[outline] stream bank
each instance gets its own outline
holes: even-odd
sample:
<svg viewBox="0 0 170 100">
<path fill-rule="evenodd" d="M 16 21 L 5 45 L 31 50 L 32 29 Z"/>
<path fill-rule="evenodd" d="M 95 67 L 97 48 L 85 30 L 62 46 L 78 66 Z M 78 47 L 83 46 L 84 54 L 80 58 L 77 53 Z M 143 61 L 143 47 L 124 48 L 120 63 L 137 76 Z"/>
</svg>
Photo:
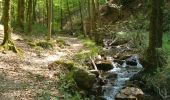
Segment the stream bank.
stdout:
<svg viewBox="0 0 170 100">
<path fill-rule="evenodd" d="M 137 74 L 142 70 L 143 70 L 143 66 L 140 64 L 139 57 L 137 54 L 133 53 L 133 49 L 129 47 L 127 47 L 129 43 L 125 42 L 121 42 L 124 44 L 119 44 L 112 46 L 105 45 L 102 52 L 94 58 L 89 60 L 87 64 L 89 66 L 89 70 L 85 71 L 86 70 L 82 71 L 82 69 L 78 69 L 75 73 L 74 78 L 79 88 L 80 88 L 86 91 L 87 95 L 88 96 L 93 100 L 141 100 L 143 99 L 140 99 L 144 97 L 144 93 L 140 88 L 133 84 L 129 81 L 133 76 Z"/>
</svg>

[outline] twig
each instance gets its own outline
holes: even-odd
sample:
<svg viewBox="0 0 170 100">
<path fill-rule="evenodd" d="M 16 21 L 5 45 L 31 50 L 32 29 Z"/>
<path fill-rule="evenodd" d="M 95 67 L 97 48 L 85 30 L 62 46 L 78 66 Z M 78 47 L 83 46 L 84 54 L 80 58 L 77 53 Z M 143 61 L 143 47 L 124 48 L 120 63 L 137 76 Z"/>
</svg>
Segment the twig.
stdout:
<svg viewBox="0 0 170 100">
<path fill-rule="evenodd" d="M 98 71 L 97 67 L 93 59 L 90 57 L 90 59 L 93 65 L 94 69 Z"/>
</svg>

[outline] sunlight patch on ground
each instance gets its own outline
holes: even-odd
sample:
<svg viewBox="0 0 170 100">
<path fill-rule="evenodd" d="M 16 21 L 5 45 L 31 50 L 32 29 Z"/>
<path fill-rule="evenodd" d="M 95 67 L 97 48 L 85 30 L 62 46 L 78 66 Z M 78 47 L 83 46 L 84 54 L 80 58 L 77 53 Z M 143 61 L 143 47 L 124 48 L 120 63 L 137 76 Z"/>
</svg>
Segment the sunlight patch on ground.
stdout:
<svg viewBox="0 0 170 100">
<path fill-rule="evenodd" d="M 47 62 L 53 62 L 60 59 L 61 57 L 66 55 L 66 53 L 62 52 L 57 52 L 56 55 L 51 55 L 45 58 L 44 60 Z"/>
<path fill-rule="evenodd" d="M 82 44 L 74 44 L 71 46 L 77 47 L 82 46 Z"/>
<path fill-rule="evenodd" d="M 3 25 L 0 24 L 0 31 L 3 31 L 4 29 Z"/>
<path fill-rule="evenodd" d="M 4 74 L 4 79 L 5 77 L 6 81 L 0 82 L 0 90 L 4 88 L 8 91 L 0 91 L 0 97 L 3 100 L 13 100 L 13 98 L 17 100 L 28 100 L 35 100 L 35 95 L 36 97 L 37 90 L 43 90 L 43 88 L 49 85 L 43 83 L 43 82 L 47 83 L 46 80 L 51 80 L 55 82 L 58 81 L 59 78 L 56 76 L 54 76 L 62 71 L 62 69 L 58 69 L 54 71 L 52 71 L 48 69 L 48 65 L 53 62 L 62 59 L 68 59 L 74 55 L 76 53 L 83 49 L 83 45 L 79 39 L 70 37 L 61 37 L 65 42 L 69 44 L 69 45 L 64 48 L 56 47 L 54 47 L 54 50 L 42 50 L 41 52 L 37 51 L 29 46 L 27 44 L 20 35 L 13 33 L 15 34 L 12 34 L 13 39 L 17 46 L 23 50 L 24 56 L 20 58 L 19 56 L 11 51 L 6 51 L 5 53 L 1 52 L 0 53 L 0 75 Z M 3 37 L 3 31 L 2 26 L 0 26 L 2 30 L 1 32 L 0 30 L 0 42 L 2 41 Z M 60 95 L 59 94 L 58 90 L 55 90 L 56 95 Z M 51 86 L 47 88 L 51 90 L 54 86 Z M 24 83 L 28 83 L 28 86 L 29 87 L 25 87 L 27 84 Z M 12 81 L 12 83 L 10 84 L 8 83 Z M 11 89 L 10 85 L 11 87 L 12 85 L 12 91 Z M 55 85 L 54 87 L 56 87 L 56 83 Z M 14 84 L 17 83 L 19 84 Z M 27 90 L 22 90 L 25 89 Z"/>
</svg>

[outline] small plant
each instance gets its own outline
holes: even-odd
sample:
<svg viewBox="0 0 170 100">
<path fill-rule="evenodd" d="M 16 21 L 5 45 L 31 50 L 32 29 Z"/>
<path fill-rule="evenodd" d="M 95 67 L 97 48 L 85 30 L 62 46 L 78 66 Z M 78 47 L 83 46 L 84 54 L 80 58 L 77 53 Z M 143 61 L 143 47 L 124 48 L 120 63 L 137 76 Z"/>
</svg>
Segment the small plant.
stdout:
<svg viewBox="0 0 170 100">
<path fill-rule="evenodd" d="M 85 61 L 89 60 L 91 56 L 92 58 L 99 54 L 100 51 L 101 53 L 101 48 L 98 46 L 96 46 L 95 42 L 94 42 L 89 39 L 83 39 L 82 42 L 86 48 L 87 49 L 82 50 L 75 55 L 74 54 L 73 60 L 78 63 L 84 65 Z"/>
<path fill-rule="evenodd" d="M 63 92 L 64 100 L 82 100 L 81 96 L 78 91 L 78 87 L 77 87 L 76 83 L 73 78 L 73 72 L 70 72 L 66 74 L 60 76 L 60 85 L 59 89 L 61 92 L 62 94 Z"/>
<path fill-rule="evenodd" d="M 159 96 L 161 96 L 163 100 L 169 100 L 170 98 L 170 89 L 169 82 L 170 84 L 169 78 L 170 80 L 169 72 L 170 74 L 169 67 L 168 69 L 166 68 L 162 69 L 158 68 L 157 71 L 155 71 L 153 76 L 150 76 L 150 75 L 144 78 L 146 80 L 147 84 L 146 83 L 147 88 L 153 89 L 158 95 L 159 93 Z"/>
</svg>

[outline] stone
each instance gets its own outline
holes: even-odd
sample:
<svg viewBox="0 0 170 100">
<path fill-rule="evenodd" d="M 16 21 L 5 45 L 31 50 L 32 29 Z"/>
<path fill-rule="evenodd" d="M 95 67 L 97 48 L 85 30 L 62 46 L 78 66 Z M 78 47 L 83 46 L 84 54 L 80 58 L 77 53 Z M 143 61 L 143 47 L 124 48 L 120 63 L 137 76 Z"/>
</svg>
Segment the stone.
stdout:
<svg viewBox="0 0 170 100">
<path fill-rule="evenodd" d="M 127 87 L 123 89 L 120 91 L 121 92 L 116 95 L 116 100 L 142 100 L 142 99 L 144 96 L 144 94 L 142 90 L 136 87 Z"/>
<path fill-rule="evenodd" d="M 132 55 L 131 57 L 126 59 L 126 64 L 132 66 L 137 66 L 138 64 L 138 59 L 137 55 Z"/>
<path fill-rule="evenodd" d="M 111 61 L 106 61 L 108 60 L 104 61 L 100 61 L 96 62 L 96 67 L 97 65 L 98 70 L 108 71 L 114 68 L 113 67 L 113 66 Z"/>
<path fill-rule="evenodd" d="M 114 59 L 113 61 L 121 65 L 123 65 L 124 62 L 125 64 L 125 60 Z"/>
<path fill-rule="evenodd" d="M 117 73 L 113 72 L 107 72 L 106 74 L 106 78 L 109 79 L 116 79 L 118 77 Z"/>
<path fill-rule="evenodd" d="M 94 83 L 96 83 L 96 75 L 89 72 L 85 70 L 81 69 L 78 69 L 74 71 L 74 73 L 73 77 L 78 87 L 84 90 L 90 90 L 93 86 Z"/>
</svg>

